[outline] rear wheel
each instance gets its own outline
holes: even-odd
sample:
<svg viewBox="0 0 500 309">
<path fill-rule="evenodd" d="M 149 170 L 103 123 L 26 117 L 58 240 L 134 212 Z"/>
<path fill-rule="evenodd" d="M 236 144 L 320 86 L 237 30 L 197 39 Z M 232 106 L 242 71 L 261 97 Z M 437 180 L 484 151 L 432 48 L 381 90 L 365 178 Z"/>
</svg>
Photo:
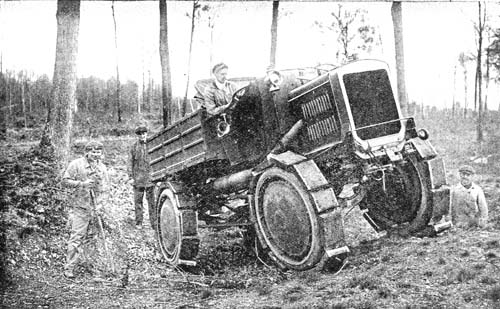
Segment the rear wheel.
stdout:
<svg viewBox="0 0 500 309">
<path fill-rule="evenodd" d="M 425 164 L 417 161 L 415 157 L 410 157 L 405 163 L 396 165 L 392 171 L 385 171 L 385 189 L 382 179 L 370 187 L 360 204 L 361 208 L 367 208 L 369 217 L 383 230 L 398 229 L 402 232 L 413 233 L 418 231 L 426 227 L 432 215 L 432 209 L 430 181 Z"/>
<path fill-rule="evenodd" d="M 183 209 L 179 201 L 183 201 L 175 191 L 174 187 L 170 185 L 169 187 L 163 190 L 158 199 L 158 221 L 157 230 L 159 246 L 164 257 L 169 264 L 175 265 L 189 261 L 194 261 L 198 252 L 199 242 L 197 235 L 197 219 L 196 212 L 190 209 Z"/>
<path fill-rule="evenodd" d="M 304 270 L 314 267 L 323 255 L 323 231 L 318 220 L 318 215 L 314 206 L 311 201 L 310 195 L 300 180 L 293 174 L 275 167 L 268 170 L 262 174 L 256 184 L 253 207 L 256 220 L 256 229 L 263 244 L 273 259 L 283 267 L 298 270 Z"/>
</svg>

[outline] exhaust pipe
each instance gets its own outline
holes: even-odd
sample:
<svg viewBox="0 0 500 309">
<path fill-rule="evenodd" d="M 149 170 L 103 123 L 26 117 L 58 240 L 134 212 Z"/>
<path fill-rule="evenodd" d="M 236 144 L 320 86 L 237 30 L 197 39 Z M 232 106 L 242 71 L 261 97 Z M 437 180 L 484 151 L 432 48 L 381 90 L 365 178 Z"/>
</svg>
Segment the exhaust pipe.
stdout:
<svg viewBox="0 0 500 309">
<path fill-rule="evenodd" d="M 213 189 L 221 192 L 226 193 L 234 192 L 248 188 L 250 182 L 252 178 L 252 174 L 251 169 L 248 169 L 229 175 L 218 178 L 211 182 L 211 185 Z"/>
</svg>

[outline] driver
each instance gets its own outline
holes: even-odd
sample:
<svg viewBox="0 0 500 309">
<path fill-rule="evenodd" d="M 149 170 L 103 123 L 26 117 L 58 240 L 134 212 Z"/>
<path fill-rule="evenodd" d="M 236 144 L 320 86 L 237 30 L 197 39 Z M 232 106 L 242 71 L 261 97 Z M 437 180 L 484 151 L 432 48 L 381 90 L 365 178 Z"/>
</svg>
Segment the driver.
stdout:
<svg viewBox="0 0 500 309">
<path fill-rule="evenodd" d="M 237 85 L 234 83 L 227 80 L 228 66 L 224 63 L 217 63 L 212 69 L 212 73 L 214 78 L 205 84 L 198 83 L 194 85 L 197 92 L 196 96 L 200 101 L 201 106 L 206 109 L 207 113 L 210 115 L 218 115 L 224 112 L 228 107 L 233 95 L 237 89 Z"/>
</svg>

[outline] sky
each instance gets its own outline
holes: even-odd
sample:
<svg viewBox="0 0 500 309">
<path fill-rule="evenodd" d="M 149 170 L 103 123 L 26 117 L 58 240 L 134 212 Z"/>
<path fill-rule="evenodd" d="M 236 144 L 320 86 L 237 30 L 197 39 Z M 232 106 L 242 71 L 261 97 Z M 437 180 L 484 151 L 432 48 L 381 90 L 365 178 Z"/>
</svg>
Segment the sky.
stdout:
<svg viewBox="0 0 500 309">
<path fill-rule="evenodd" d="M 477 2 L 472 2 L 403 2 L 403 21 L 406 79 L 409 100 L 440 107 L 449 107 L 454 93 L 458 100 L 463 101 L 463 71 L 459 66 L 454 80 L 454 71 L 460 52 L 473 52 L 475 48 L 475 37 L 473 23 L 477 17 Z M 271 2 L 252 2 L 241 2 L 209 3 L 217 12 L 213 34 L 213 45 L 206 18 L 202 18 L 196 25 L 191 68 L 191 81 L 209 77 L 211 49 L 213 55 L 212 64 L 222 61 L 230 65 L 230 76 L 262 76 L 269 63 L 271 10 Z M 0 1 L 0 47 L 4 70 L 26 70 L 36 75 L 46 74 L 52 78 L 54 68 L 56 33 L 56 1 Z M 282 69 L 316 65 L 320 63 L 334 63 L 338 48 L 334 35 L 315 26 L 315 21 L 332 22 L 330 13 L 337 7 L 335 2 L 298 2 L 282 1 L 280 5 L 278 28 L 277 68 Z M 115 2 L 118 37 L 118 55 L 121 81 L 128 79 L 141 83 L 144 71 L 147 79 L 149 73 L 159 84 L 161 70 L 158 52 L 159 24 L 158 2 L 154 1 Z M 82 1 L 81 8 L 78 74 L 83 77 L 94 75 L 106 79 L 115 75 L 116 53 L 114 42 L 114 32 L 110 1 Z M 192 1 L 168 2 L 169 39 L 173 89 L 174 95 L 182 95 L 185 89 L 191 21 L 188 16 L 192 9 Z M 381 45 L 368 57 L 380 59 L 388 62 L 395 77 L 394 40 L 391 15 L 391 3 L 383 2 L 344 3 L 347 8 L 362 8 L 367 10 L 367 22 L 377 29 Z M 472 102 L 473 76 L 469 75 L 469 102 Z M 490 98 L 498 98 L 498 87 L 490 87 Z M 489 108 L 497 108 L 497 100 L 490 100 Z M 471 75 L 475 67 L 470 63 L 468 71 Z M 493 11 L 495 4 L 488 4 L 488 8 Z"/>
</svg>

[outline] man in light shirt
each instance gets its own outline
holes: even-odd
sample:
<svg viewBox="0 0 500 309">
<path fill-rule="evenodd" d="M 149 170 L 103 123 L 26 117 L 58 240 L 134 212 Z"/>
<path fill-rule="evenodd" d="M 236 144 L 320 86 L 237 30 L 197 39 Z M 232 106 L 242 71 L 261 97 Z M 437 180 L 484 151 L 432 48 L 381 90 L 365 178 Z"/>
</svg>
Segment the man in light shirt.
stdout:
<svg viewBox="0 0 500 309">
<path fill-rule="evenodd" d="M 68 201 L 70 209 L 69 214 L 69 224 L 71 227 L 70 236 L 67 243 L 67 252 L 64 276 L 71 278 L 75 277 L 74 271 L 81 257 L 92 252 L 91 248 L 95 246 L 96 236 L 94 232 L 95 228 L 96 215 L 101 212 L 106 199 L 109 198 L 108 187 L 109 180 L 106 166 L 102 163 L 103 149 L 103 144 L 96 141 L 90 141 L 85 147 L 85 155 L 72 161 L 64 172 L 62 184 L 69 189 L 71 193 L 71 197 Z"/>
<path fill-rule="evenodd" d="M 206 110 L 209 115 L 218 115 L 224 112 L 231 102 L 233 94 L 238 90 L 236 84 L 227 80 L 228 70 L 228 66 L 223 63 L 218 63 L 213 67 L 212 72 L 214 78 L 208 82 L 199 82 L 195 84 L 196 93 L 195 97 L 202 107 Z"/>
<path fill-rule="evenodd" d="M 478 226 L 481 227 L 485 227 L 488 220 L 488 207 L 483 190 L 477 184 L 473 183 L 472 178 L 475 173 L 474 169 L 471 166 L 465 165 L 459 168 L 460 183 L 453 187 L 452 193 L 451 214 L 453 224 L 457 226 L 468 227 Z"/>
</svg>

